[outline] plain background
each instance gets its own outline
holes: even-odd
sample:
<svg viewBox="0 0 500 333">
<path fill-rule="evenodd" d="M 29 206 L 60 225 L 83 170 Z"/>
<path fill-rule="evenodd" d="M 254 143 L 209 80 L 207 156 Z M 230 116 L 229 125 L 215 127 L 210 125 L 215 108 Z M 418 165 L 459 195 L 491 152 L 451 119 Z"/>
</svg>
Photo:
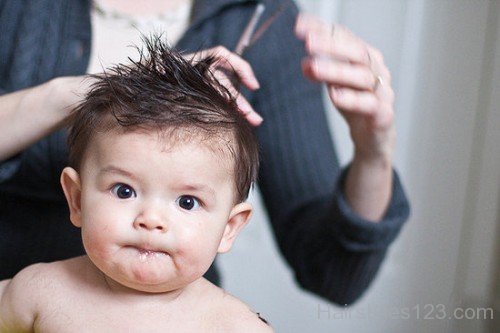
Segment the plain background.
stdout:
<svg viewBox="0 0 500 333">
<path fill-rule="evenodd" d="M 384 53 L 386 62 L 393 75 L 393 86 L 396 92 L 396 122 L 398 133 L 396 164 L 412 203 L 412 217 L 390 250 L 386 261 L 369 291 L 353 307 L 341 308 L 299 289 L 293 279 L 293 275 L 277 250 L 258 193 L 250 199 L 258 208 L 252 221 L 237 241 L 233 250 L 219 258 L 226 289 L 242 299 L 269 321 L 278 332 L 499 332 L 500 302 L 499 236 L 500 110 L 500 0 L 303 0 L 298 2 L 303 10 L 318 15 L 327 21 L 343 24 Z M 329 111 L 331 126 L 341 160 L 345 163 L 350 159 L 352 148 L 346 126 L 333 109 Z M 494 320 L 481 318 L 486 314 L 482 309 L 495 309 Z M 452 314 L 465 314 L 474 319 L 456 319 Z"/>
</svg>

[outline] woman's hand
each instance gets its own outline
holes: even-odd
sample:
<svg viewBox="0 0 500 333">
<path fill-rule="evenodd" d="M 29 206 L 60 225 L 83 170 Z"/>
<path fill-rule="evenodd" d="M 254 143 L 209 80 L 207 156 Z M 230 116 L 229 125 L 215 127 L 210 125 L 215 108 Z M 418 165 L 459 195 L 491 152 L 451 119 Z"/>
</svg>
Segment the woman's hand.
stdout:
<svg viewBox="0 0 500 333">
<path fill-rule="evenodd" d="M 355 148 L 355 152 L 346 177 L 344 192 L 351 207 L 358 215 L 367 220 L 377 222 L 382 219 L 389 204 L 392 193 L 392 166 L 391 161 L 395 143 L 394 110 L 394 93 L 391 87 L 391 76 L 379 51 L 357 37 L 344 27 L 337 25 L 332 26 L 310 16 L 300 15 L 297 20 L 295 30 L 297 36 L 304 41 L 308 57 L 303 60 L 302 69 L 305 75 L 312 80 L 326 84 L 331 101 L 347 122 Z"/>
<path fill-rule="evenodd" d="M 41 85 L 0 96 L 0 161 L 5 160 L 18 153 L 45 136 L 60 128 L 75 105 L 82 99 L 89 88 L 92 79 L 81 76 L 76 77 L 62 77 L 51 80 Z"/>
<path fill-rule="evenodd" d="M 235 72 L 239 81 L 248 89 L 255 90 L 259 88 L 259 84 L 249 63 L 236 54 L 221 46 L 216 47 L 200 51 L 193 55 L 191 54 L 186 55 L 186 59 L 200 60 L 209 56 L 214 56 L 217 60 L 213 65 L 212 69 L 219 82 L 235 97 L 239 110 L 245 117 L 251 125 L 256 126 L 260 125 L 264 119 L 255 111 L 247 100 L 239 93 L 238 89 L 234 86 L 234 82 L 231 77 L 228 77 L 228 73 Z"/>
<path fill-rule="evenodd" d="M 305 46 L 308 57 L 303 60 L 302 67 L 304 74 L 309 78 L 315 81 L 325 83 L 331 100 L 347 122 L 355 148 L 355 158 L 370 159 L 391 159 L 395 141 L 395 131 L 393 119 L 394 113 L 394 93 L 391 86 L 391 78 L 390 73 L 385 64 L 381 52 L 357 37 L 347 29 L 339 25 L 326 24 L 311 16 L 301 14 L 296 21 L 296 35 L 305 42 Z"/>
</svg>

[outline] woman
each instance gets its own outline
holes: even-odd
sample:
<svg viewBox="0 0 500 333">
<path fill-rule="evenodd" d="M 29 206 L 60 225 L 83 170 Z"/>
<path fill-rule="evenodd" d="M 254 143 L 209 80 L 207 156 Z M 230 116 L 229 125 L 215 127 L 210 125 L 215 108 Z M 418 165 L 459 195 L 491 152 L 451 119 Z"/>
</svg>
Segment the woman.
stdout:
<svg viewBox="0 0 500 333">
<path fill-rule="evenodd" d="M 65 131 L 61 129 L 64 119 L 90 83 L 77 76 L 96 71 L 100 53 L 114 48 L 108 43 L 144 22 L 136 17 L 151 17 L 152 13 L 169 13 L 187 5 L 189 15 L 172 25 L 181 28 L 167 36 L 170 41 L 177 39 L 176 48 L 188 52 L 204 49 L 203 55 L 215 55 L 228 61 L 220 61 L 222 67 L 233 65 L 247 89 L 239 99 L 240 108 L 257 128 L 262 158 L 259 186 L 281 251 L 295 272 L 298 283 L 307 289 L 340 304 L 351 303 L 361 295 L 375 276 L 388 248 L 409 215 L 409 206 L 397 176 L 391 166 L 395 137 L 393 118 L 393 92 L 390 86 L 390 76 L 380 53 L 340 26 L 330 27 L 311 17 L 297 16 L 297 9 L 293 4 L 287 7 L 258 41 L 245 52 L 245 61 L 229 51 L 234 48 L 258 2 L 231 0 L 199 1 L 100 0 L 93 4 L 86 0 L 62 1 L 47 0 L 27 1 L 0 1 L 0 43 L 0 87 L 2 95 L 0 118 L 0 279 L 9 278 L 29 263 L 66 258 L 82 254 L 78 231 L 71 229 L 58 179 L 62 168 L 66 165 Z M 311 83 L 307 78 L 327 84 L 330 99 L 347 121 L 355 147 L 354 159 L 345 170 L 340 168 L 329 133 L 319 85 Z M 266 5 L 263 21 L 277 11 L 282 1 L 263 1 Z M 212 268 L 207 275 L 213 282 L 218 282 L 216 271 Z M 99 46 L 99 32 L 106 38 Z M 157 15 L 152 21 L 165 19 Z"/>
</svg>

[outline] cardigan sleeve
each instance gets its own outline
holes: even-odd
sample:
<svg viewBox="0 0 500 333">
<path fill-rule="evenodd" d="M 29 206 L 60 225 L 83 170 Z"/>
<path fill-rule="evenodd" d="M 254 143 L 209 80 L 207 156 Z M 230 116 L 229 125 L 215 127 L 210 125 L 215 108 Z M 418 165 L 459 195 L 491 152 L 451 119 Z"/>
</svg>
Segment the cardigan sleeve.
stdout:
<svg viewBox="0 0 500 333">
<path fill-rule="evenodd" d="M 261 148 L 261 164 L 259 184 L 277 242 L 282 253 L 294 272 L 298 283 L 306 289 L 339 304 L 349 304 L 359 298 L 367 288 L 379 269 L 390 244 L 395 238 L 409 214 L 409 205 L 396 172 L 394 172 L 392 196 L 389 206 L 382 221 L 375 223 L 364 220 L 349 207 L 343 192 L 343 185 L 348 168 L 341 169 L 336 156 L 325 113 L 320 85 L 312 83 L 302 76 L 300 61 L 304 57 L 303 44 L 292 35 L 297 9 L 292 8 L 276 21 L 266 34 L 247 54 L 262 88 L 249 96 L 257 112 L 262 114 L 264 122 L 257 130 Z"/>
<path fill-rule="evenodd" d="M 0 161 L 0 183 L 10 178 L 19 168 L 21 162 L 20 159 L 20 155 L 16 155 L 4 161 Z"/>
</svg>

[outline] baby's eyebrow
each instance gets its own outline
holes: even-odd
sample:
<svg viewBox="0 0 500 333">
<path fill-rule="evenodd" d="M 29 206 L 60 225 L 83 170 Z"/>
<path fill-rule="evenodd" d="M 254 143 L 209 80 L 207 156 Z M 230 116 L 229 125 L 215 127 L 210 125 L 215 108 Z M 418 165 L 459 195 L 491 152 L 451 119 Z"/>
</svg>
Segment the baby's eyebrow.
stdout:
<svg viewBox="0 0 500 333">
<path fill-rule="evenodd" d="M 122 175 L 130 178 L 135 179 L 135 176 L 131 173 L 125 170 L 115 166 L 111 165 L 107 166 L 100 170 L 99 174 L 108 173 L 113 173 Z"/>
<path fill-rule="evenodd" d="M 204 192 L 210 195 L 215 198 L 215 192 L 210 186 L 203 184 L 184 184 L 177 186 L 178 190 L 185 191 L 189 191 Z"/>
</svg>

